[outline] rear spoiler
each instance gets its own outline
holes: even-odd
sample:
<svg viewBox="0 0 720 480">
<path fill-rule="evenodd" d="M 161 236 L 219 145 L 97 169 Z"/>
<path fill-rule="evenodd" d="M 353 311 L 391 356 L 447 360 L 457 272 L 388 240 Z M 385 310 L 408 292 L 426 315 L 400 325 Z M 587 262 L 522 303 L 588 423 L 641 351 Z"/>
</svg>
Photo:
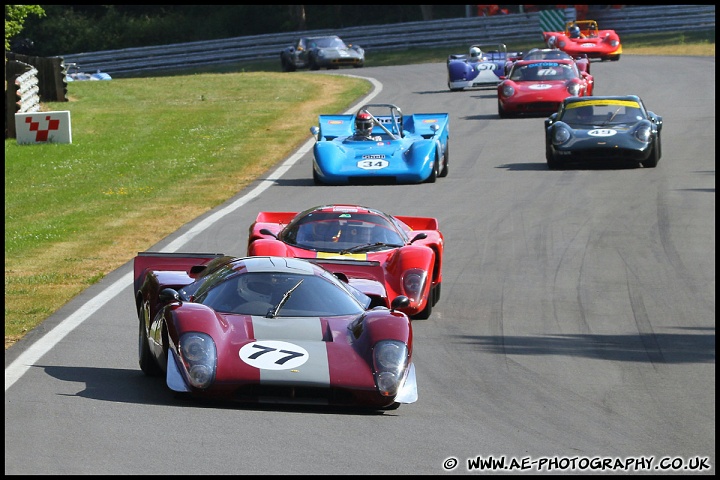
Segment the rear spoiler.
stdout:
<svg viewBox="0 0 720 480">
<path fill-rule="evenodd" d="M 146 252 L 139 252 L 134 259 L 134 293 L 139 290 L 145 277 L 145 273 L 152 270 L 181 271 L 186 272 L 190 277 L 194 277 L 203 270 L 206 265 L 216 258 L 224 257 L 224 254 L 182 253 Z"/>
<path fill-rule="evenodd" d="M 274 223 L 287 224 L 296 216 L 298 212 L 260 212 L 257 216 L 255 221 L 258 223 Z"/>
<path fill-rule="evenodd" d="M 409 226 L 413 230 L 438 230 L 439 228 L 438 220 L 436 218 L 428 217 L 404 216 L 398 215 L 394 215 L 394 217 Z"/>
<path fill-rule="evenodd" d="M 319 126 L 320 130 L 318 138 L 332 139 L 338 137 L 353 136 L 353 115 L 319 115 Z"/>
</svg>

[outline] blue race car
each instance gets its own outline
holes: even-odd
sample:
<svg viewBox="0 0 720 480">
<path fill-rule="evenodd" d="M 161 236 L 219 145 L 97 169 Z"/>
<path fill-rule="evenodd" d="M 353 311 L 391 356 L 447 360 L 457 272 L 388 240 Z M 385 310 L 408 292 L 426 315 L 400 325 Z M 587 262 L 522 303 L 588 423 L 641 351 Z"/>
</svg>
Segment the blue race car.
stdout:
<svg viewBox="0 0 720 480">
<path fill-rule="evenodd" d="M 66 66 L 66 74 L 65 78 L 66 82 L 79 81 L 86 81 L 111 80 L 112 78 L 108 73 L 102 72 L 98 69 L 96 73 L 89 74 L 81 71 L 79 66 L 75 63 L 67 63 Z"/>
<path fill-rule="evenodd" d="M 473 87 L 496 87 L 500 82 L 500 76 L 505 74 L 506 63 L 514 60 L 518 53 L 512 53 L 508 54 L 506 45 L 501 44 L 492 46 L 474 45 L 470 46 L 469 54 L 450 54 L 447 59 L 448 85 L 449 91 L 457 91 Z"/>
<path fill-rule="evenodd" d="M 313 150 L 313 179 L 316 185 L 328 184 L 337 185 L 422 183 L 434 183 L 437 177 L 446 177 L 448 172 L 449 113 L 427 113 L 404 115 L 398 106 L 391 104 L 365 104 L 353 115 L 319 115 L 319 126 L 312 126 L 310 130 L 316 140 Z"/>
</svg>

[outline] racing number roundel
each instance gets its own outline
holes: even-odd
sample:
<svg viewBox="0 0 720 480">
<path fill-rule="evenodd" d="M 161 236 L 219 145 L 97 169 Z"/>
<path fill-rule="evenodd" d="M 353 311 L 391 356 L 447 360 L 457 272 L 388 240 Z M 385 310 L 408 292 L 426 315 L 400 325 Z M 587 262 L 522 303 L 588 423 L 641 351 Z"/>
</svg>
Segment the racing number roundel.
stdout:
<svg viewBox="0 0 720 480">
<path fill-rule="evenodd" d="M 616 130 L 612 129 L 593 129 L 595 130 L 590 130 L 588 133 L 589 136 L 598 137 L 605 137 L 614 136 L 617 132 Z"/>
<path fill-rule="evenodd" d="M 296 368 L 305 363 L 309 357 L 307 350 L 295 344 L 281 341 L 264 340 L 249 343 L 245 345 L 240 349 L 239 353 L 240 359 L 249 365 L 259 369 L 274 370 L 284 370 Z"/>
<path fill-rule="evenodd" d="M 379 170 L 385 168 L 389 166 L 389 162 L 386 160 L 384 155 L 364 155 L 362 160 L 359 161 L 355 164 L 358 168 L 366 170 Z"/>
</svg>

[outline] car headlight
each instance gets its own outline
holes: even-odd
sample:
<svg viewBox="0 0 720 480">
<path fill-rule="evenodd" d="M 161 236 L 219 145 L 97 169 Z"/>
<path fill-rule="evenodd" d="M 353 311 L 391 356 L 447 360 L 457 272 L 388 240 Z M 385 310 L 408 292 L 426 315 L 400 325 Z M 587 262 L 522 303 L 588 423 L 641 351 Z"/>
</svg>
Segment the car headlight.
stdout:
<svg viewBox="0 0 720 480">
<path fill-rule="evenodd" d="M 395 396 L 404 378 L 407 369 L 408 351 L 406 344 L 402 342 L 394 340 L 384 340 L 377 343 L 373 350 L 373 363 L 376 386 L 381 394 L 385 396 Z"/>
<path fill-rule="evenodd" d="M 567 86 L 567 90 L 570 95 L 572 96 L 576 96 L 579 94 L 580 90 L 580 84 L 578 83 L 572 82 Z"/>
<path fill-rule="evenodd" d="M 552 134 L 552 143 L 555 145 L 560 145 L 568 141 L 571 136 L 570 131 L 566 127 L 562 126 L 557 126 L 554 130 Z"/>
<path fill-rule="evenodd" d="M 618 41 L 620 40 L 614 39 L 610 41 L 610 45 L 614 47 L 615 47 L 619 46 L 620 42 Z"/>
<path fill-rule="evenodd" d="M 501 92 L 504 97 L 510 97 L 514 95 L 515 91 L 513 87 L 507 84 L 503 84 L 502 89 L 501 87 Z"/>
<path fill-rule="evenodd" d="M 196 332 L 189 332 L 182 335 L 179 342 L 179 355 L 186 372 L 188 380 L 193 387 L 205 389 L 214 381 L 217 363 L 217 352 L 215 344 L 211 337 L 207 334 Z"/>
<path fill-rule="evenodd" d="M 647 143 L 650 141 L 652 133 L 650 125 L 641 125 L 635 132 L 635 137 L 642 142 Z"/>
<path fill-rule="evenodd" d="M 409 297 L 412 301 L 419 302 L 427 280 L 427 272 L 421 269 L 410 269 L 405 272 L 403 278 L 403 286 L 405 295 Z"/>
</svg>

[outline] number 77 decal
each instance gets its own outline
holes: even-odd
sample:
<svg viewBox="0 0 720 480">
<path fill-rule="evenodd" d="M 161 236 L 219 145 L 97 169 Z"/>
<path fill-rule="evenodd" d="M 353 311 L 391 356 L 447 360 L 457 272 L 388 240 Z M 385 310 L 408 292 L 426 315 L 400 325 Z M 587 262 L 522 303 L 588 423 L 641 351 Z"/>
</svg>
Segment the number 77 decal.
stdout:
<svg viewBox="0 0 720 480">
<path fill-rule="evenodd" d="M 249 342 L 240 349 L 239 354 L 240 358 L 247 364 L 260 369 L 281 370 L 295 368 L 305 363 L 309 357 L 308 351 L 297 345 L 288 342 L 276 341 Z"/>
</svg>

